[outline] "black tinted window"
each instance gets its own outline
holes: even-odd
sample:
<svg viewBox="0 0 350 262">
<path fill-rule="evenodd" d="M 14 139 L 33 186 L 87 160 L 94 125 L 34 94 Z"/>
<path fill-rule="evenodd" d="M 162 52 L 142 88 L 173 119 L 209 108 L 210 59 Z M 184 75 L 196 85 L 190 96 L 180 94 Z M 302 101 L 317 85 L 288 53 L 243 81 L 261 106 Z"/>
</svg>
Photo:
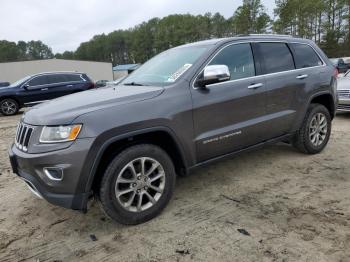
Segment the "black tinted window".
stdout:
<svg viewBox="0 0 350 262">
<path fill-rule="evenodd" d="M 302 68 L 317 66 L 322 65 L 322 62 L 318 56 L 315 52 L 309 45 L 303 44 L 291 44 L 295 52 L 295 61 L 297 69 Z"/>
<path fill-rule="evenodd" d="M 48 84 L 47 78 L 46 75 L 44 76 L 39 76 L 35 77 L 27 83 L 31 86 L 43 85 Z"/>
<path fill-rule="evenodd" d="M 225 48 L 217 54 L 214 58 L 210 63 L 210 65 L 227 65 L 230 71 L 231 76 L 231 80 L 237 79 L 254 76 L 255 72 L 254 61 L 250 44 L 238 44 L 234 45 L 231 45 Z"/>
<path fill-rule="evenodd" d="M 292 55 L 288 47 L 285 43 L 260 43 L 260 49 L 264 58 L 265 64 L 265 73 L 272 73 L 286 71 L 295 69 Z"/>
<path fill-rule="evenodd" d="M 50 84 L 61 83 L 68 81 L 66 80 L 64 75 L 58 74 L 54 74 L 52 75 L 48 75 L 47 78 L 48 76 L 48 81 Z"/>
<path fill-rule="evenodd" d="M 83 81 L 81 77 L 79 76 L 81 75 L 73 74 L 68 74 L 66 75 L 65 75 L 67 79 L 67 81 L 72 82 L 79 81 Z"/>
</svg>

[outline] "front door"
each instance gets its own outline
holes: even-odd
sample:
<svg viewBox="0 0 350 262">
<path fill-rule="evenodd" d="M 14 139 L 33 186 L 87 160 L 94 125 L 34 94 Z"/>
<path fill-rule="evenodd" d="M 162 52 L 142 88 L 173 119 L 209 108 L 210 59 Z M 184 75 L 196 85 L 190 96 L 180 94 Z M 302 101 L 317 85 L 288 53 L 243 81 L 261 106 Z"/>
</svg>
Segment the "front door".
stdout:
<svg viewBox="0 0 350 262">
<path fill-rule="evenodd" d="M 32 105 L 45 101 L 49 99 L 48 96 L 47 92 L 48 88 L 48 84 L 47 76 L 45 75 L 40 75 L 34 77 L 24 84 L 22 88 L 23 89 L 20 93 L 20 94 L 25 105 L 29 106 Z"/>
<path fill-rule="evenodd" d="M 205 88 L 196 88 L 194 83 L 194 88 L 191 89 L 193 102 L 193 113 L 195 136 L 195 140 L 197 152 L 197 161 L 199 162 L 238 150 L 260 142 L 262 133 L 266 131 L 261 129 L 262 124 L 264 120 L 266 100 L 265 97 L 265 76 L 256 76 L 255 66 L 252 49 L 250 43 L 241 43 L 228 45 L 217 53 L 208 65 L 227 65 L 230 71 L 231 79 L 225 82 L 209 85 Z"/>
</svg>

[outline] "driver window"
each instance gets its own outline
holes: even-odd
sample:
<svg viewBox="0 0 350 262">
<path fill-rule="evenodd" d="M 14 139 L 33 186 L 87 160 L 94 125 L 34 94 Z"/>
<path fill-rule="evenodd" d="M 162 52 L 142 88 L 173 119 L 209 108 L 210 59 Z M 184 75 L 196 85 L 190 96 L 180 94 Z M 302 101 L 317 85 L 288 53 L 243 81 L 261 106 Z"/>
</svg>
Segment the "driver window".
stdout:
<svg viewBox="0 0 350 262">
<path fill-rule="evenodd" d="M 255 68 L 253 56 L 250 44 L 248 42 L 243 44 L 234 44 L 229 46 L 225 48 L 216 55 L 209 65 L 224 65 L 228 66 L 231 76 L 231 80 L 233 80 L 250 77 L 255 76 Z"/>
<path fill-rule="evenodd" d="M 37 76 L 39 77 L 35 77 L 28 82 L 29 86 L 36 86 L 43 85 L 47 84 L 47 77 L 45 76 Z"/>
</svg>

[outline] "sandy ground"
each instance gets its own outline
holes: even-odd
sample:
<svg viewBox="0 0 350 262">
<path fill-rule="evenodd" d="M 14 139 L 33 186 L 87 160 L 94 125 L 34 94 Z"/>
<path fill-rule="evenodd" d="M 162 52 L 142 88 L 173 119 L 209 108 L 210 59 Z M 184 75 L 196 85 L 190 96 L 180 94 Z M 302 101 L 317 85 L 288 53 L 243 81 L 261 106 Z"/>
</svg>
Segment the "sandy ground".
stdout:
<svg viewBox="0 0 350 262">
<path fill-rule="evenodd" d="M 303 155 L 287 145 L 281 144 L 238 156 L 230 160 L 218 163 L 199 170 L 191 176 L 178 179 L 175 194 L 170 204 L 159 217 L 147 223 L 137 226 L 124 226 L 116 223 L 105 217 L 95 202 L 87 214 L 56 207 L 32 195 L 21 180 L 11 173 L 6 150 L 12 142 L 18 117 L 0 117 L 0 222 L 0 261 L 213 261 L 350 261 L 350 114 L 337 116 L 333 124 L 333 131 L 329 145 L 322 154 L 311 156 Z"/>
</svg>

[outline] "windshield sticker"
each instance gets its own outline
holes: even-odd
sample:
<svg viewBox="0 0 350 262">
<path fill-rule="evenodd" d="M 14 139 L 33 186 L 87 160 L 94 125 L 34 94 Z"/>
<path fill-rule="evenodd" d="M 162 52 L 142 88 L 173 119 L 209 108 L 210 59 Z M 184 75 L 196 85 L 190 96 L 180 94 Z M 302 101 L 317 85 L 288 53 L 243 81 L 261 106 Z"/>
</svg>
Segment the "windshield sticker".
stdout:
<svg viewBox="0 0 350 262">
<path fill-rule="evenodd" d="M 170 82 L 174 82 L 183 74 L 193 65 L 191 64 L 185 64 L 169 77 L 167 81 Z"/>
</svg>

